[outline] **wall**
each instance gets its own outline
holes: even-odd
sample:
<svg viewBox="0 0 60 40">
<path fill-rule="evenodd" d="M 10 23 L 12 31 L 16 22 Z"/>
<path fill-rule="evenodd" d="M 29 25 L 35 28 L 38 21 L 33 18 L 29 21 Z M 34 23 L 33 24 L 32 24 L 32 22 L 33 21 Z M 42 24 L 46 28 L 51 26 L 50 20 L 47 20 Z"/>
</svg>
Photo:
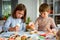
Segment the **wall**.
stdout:
<svg viewBox="0 0 60 40">
<path fill-rule="evenodd" d="M 18 4 L 18 0 L 14 1 L 16 0 L 11 0 L 11 12 L 16 8 L 14 7 Z"/>
<path fill-rule="evenodd" d="M 33 22 L 36 20 L 37 16 L 37 0 L 18 0 L 18 4 L 21 3 L 22 3 L 26 6 L 27 10 L 27 17 L 30 17 Z"/>
</svg>

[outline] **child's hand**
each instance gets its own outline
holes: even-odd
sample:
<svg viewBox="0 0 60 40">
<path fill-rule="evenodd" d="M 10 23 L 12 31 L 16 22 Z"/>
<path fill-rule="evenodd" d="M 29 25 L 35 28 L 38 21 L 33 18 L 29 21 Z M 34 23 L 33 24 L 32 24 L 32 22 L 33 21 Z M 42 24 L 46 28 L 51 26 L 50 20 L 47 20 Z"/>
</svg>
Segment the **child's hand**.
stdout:
<svg viewBox="0 0 60 40">
<path fill-rule="evenodd" d="M 57 30 L 56 29 L 52 29 L 52 32 L 55 36 L 57 32 Z"/>
<path fill-rule="evenodd" d="M 35 27 L 34 23 L 30 22 L 32 23 L 29 23 L 30 28 L 33 30 L 35 29 Z"/>
<path fill-rule="evenodd" d="M 15 28 L 11 27 L 7 30 L 12 31 L 14 31 L 14 29 Z"/>
<path fill-rule="evenodd" d="M 14 31 L 19 31 L 20 28 L 17 24 L 14 28 Z"/>
<path fill-rule="evenodd" d="M 34 23 L 32 23 L 30 22 L 26 27 L 27 31 L 28 29 L 33 30 L 35 29 L 35 27 Z"/>
<path fill-rule="evenodd" d="M 9 31 L 19 31 L 19 26 L 16 25 L 15 27 L 11 27 L 10 26 Z"/>
</svg>

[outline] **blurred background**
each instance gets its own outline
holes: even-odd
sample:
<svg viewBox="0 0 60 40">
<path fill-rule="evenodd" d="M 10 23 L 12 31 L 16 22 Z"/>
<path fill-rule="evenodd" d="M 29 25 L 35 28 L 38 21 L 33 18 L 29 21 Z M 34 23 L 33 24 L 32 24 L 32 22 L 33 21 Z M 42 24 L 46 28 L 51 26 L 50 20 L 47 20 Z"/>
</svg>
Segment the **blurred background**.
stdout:
<svg viewBox="0 0 60 40">
<path fill-rule="evenodd" d="M 22 3 L 26 6 L 27 10 L 27 17 L 31 17 L 30 18 L 34 23 L 36 19 L 39 15 L 39 5 L 41 5 L 43 3 L 48 3 L 51 7 L 51 12 L 49 16 L 52 16 L 50 17 L 54 18 L 54 20 L 57 26 L 60 26 L 60 7 L 59 3 L 60 5 L 60 0 L 0 0 L 0 25 L 3 25 L 6 19 L 9 17 L 16 6 L 18 4 Z"/>
</svg>

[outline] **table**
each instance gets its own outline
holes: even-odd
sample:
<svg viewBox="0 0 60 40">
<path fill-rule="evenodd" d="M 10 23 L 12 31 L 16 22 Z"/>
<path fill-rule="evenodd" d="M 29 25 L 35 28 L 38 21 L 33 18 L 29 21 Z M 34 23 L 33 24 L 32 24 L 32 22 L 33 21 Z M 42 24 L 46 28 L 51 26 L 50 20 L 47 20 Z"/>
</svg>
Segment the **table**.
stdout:
<svg viewBox="0 0 60 40">
<path fill-rule="evenodd" d="M 28 32 L 18 32 L 18 33 L 20 36 L 25 35 L 30 36 L 34 39 L 33 40 L 35 40 L 35 38 L 39 36 L 38 34 L 31 34 Z M 0 37 L 5 38 L 6 38 L 15 33 L 17 32 L 5 32 L 1 34 L 0 33 Z M 57 40 L 54 38 L 52 39 L 50 40 Z M 42 33 L 41 31 L 40 33 Z M 41 38 L 40 40 L 42 40 Z"/>
</svg>

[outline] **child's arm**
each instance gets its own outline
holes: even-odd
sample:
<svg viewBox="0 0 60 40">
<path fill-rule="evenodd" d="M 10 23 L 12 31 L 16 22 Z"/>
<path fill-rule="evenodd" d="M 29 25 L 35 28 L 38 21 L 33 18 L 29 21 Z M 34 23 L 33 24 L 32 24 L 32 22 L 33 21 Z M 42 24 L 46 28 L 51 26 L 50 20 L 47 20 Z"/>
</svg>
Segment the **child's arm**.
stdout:
<svg viewBox="0 0 60 40">
<path fill-rule="evenodd" d="M 6 21 L 3 27 L 2 28 L 3 31 L 9 31 L 7 30 L 11 27 L 9 27 L 11 23 L 11 17 L 9 17 Z"/>
<path fill-rule="evenodd" d="M 35 25 L 35 29 L 38 30 L 38 24 L 39 18 L 37 18 L 34 24 Z"/>
<path fill-rule="evenodd" d="M 19 26 L 17 24 L 15 27 L 11 27 L 7 30 L 11 31 L 15 31 L 18 32 L 19 30 Z"/>
<path fill-rule="evenodd" d="M 55 29 L 56 27 L 55 23 L 53 19 L 51 19 L 51 25 L 52 29 Z"/>
<path fill-rule="evenodd" d="M 47 25 L 46 27 L 47 31 L 51 33 L 52 33 L 52 31 Z"/>
</svg>

